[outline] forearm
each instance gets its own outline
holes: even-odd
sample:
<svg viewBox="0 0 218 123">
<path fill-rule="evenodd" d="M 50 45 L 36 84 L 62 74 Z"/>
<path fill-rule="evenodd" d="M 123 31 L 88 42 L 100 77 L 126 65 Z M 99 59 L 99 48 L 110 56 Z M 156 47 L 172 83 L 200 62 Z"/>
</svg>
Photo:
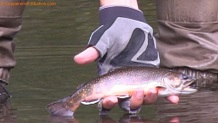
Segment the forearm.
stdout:
<svg viewBox="0 0 218 123">
<path fill-rule="evenodd" d="M 100 0 L 100 5 L 103 6 L 117 5 L 124 6 L 128 6 L 136 9 L 140 9 L 138 8 L 138 4 L 137 0 Z"/>
</svg>

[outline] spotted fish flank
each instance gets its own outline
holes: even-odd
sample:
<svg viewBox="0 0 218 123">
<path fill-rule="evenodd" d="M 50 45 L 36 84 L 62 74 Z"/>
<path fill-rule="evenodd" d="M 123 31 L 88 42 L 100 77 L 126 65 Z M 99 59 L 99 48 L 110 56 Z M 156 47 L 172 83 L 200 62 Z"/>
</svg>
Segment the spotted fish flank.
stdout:
<svg viewBox="0 0 218 123">
<path fill-rule="evenodd" d="M 123 67 L 125 68 L 120 68 L 98 77 L 92 80 L 81 86 L 71 95 L 65 98 L 58 101 L 52 103 L 47 106 L 48 112 L 53 115 L 66 116 L 73 116 L 74 113 L 80 105 L 80 103 L 87 105 L 89 104 L 93 104 L 98 102 L 102 99 L 111 95 L 116 96 L 119 98 L 126 98 L 131 97 L 134 90 L 139 88 L 143 89 L 145 94 L 152 88 L 157 88 L 159 96 L 167 96 L 173 94 L 189 94 L 193 93 L 197 91 L 196 89 L 190 88 L 190 85 L 196 80 L 184 74 L 172 71 L 168 69 L 148 67 Z"/>
</svg>

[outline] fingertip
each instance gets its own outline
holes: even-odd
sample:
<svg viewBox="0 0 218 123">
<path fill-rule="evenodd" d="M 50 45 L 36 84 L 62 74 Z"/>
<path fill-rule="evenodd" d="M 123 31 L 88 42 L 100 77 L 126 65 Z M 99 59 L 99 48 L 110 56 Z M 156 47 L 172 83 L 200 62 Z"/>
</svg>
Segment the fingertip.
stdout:
<svg viewBox="0 0 218 123">
<path fill-rule="evenodd" d="M 118 102 L 118 101 L 117 97 L 113 96 L 109 96 L 111 97 L 105 97 L 107 98 L 103 99 L 102 104 L 103 107 L 107 109 L 112 109 Z"/>
<path fill-rule="evenodd" d="M 168 122 L 173 123 L 180 123 L 180 121 L 178 117 L 175 117 L 173 118 Z"/>
<path fill-rule="evenodd" d="M 142 90 L 136 90 L 133 95 L 136 99 L 140 101 L 143 100 L 144 96 L 144 91 Z"/>
<path fill-rule="evenodd" d="M 158 95 L 158 92 L 156 88 L 151 88 L 149 91 L 150 93 L 154 95 Z"/>
<path fill-rule="evenodd" d="M 80 53 L 74 56 L 74 58 L 73 58 L 76 63 L 79 64 L 85 64 L 90 63 L 96 60 L 99 56 L 99 54 L 97 50 L 93 47 L 90 47 Z"/>
<path fill-rule="evenodd" d="M 130 108 L 133 109 L 137 109 L 137 108 L 141 107 L 141 106 L 143 103 L 144 97 L 144 93 L 143 89 L 139 89 L 135 91 L 134 91 L 130 100 Z"/>
<path fill-rule="evenodd" d="M 172 95 L 168 97 L 167 96 L 167 100 L 174 104 L 178 104 L 179 102 L 179 97 L 176 95 Z"/>
<path fill-rule="evenodd" d="M 150 104 L 154 103 L 157 99 L 158 95 L 158 92 L 156 88 L 153 88 L 149 89 L 149 90 L 144 99 L 144 104 Z"/>
<path fill-rule="evenodd" d="M 74 56 L 73 59 L 77 64 L 83 64 L 85 63 L 81 61 L 83 61 L 81 56 L 79 55 L 81 54 L 78 54 Z"/>
<path fill-rule="evenodd" d="M 83 53 L 84 51 L 80 53 L 76 55 L 75 55 L 73 59 L 75 62 L 76 63 L 81 65 L 86 64 L 90 62 L 91 62 L 87 56 Z"/>
</svg>

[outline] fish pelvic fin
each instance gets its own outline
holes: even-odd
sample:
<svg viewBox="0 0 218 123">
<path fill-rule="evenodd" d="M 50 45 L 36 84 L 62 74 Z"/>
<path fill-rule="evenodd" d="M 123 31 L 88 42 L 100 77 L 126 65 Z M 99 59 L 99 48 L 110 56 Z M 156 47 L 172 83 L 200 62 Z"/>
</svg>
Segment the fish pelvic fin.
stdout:
<svg viewBox="0 0 218 123">
<path fill-rule="evenodd" d="M 122 99 L 126 99 L 130 98 L 130 95 L 119 95 L 121 96 L 117 96 L 117 98 Z"/>
<path fill-rule="evenodd" d="M 67 116 L 73 117 L 74 113 L 74 111 L 80 106 L 78 105 L 69 105 L 68 103 L 68 99 L 71 97 L 67 97 L 65 98 L 55 102 L 53 102 L 47 105 L 47 110 L 51 115 L 58 116 L 65 116 L 69 117 Z"/>
<path fill-rule="evenodd" d="M 97 102 L 101 101 L 101 99 L 96 99 L 98 100 L 86 101 L 82 101 L 81 104 L 85 105 L 89 105 L 99 103 Z"/>
</svg>

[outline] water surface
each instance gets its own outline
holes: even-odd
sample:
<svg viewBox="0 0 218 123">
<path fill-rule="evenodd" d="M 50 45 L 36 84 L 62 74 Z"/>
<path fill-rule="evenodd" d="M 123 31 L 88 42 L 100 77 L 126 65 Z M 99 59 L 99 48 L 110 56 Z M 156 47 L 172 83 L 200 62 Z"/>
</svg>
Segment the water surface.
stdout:
<svg viewBox="0 0 218 123">
<path fill-rule="evenodd" d="M 216 122 L 218 109 L 217 106 L 217 92 L 207 91 L 200 92 L 188 97 L 182 97 L 179 105 L 173 105 L 160 100 L 154 105 L 148 106 L 144 106 L 139 116 L 127 116 L 117 107 L 111 111 L 109 117 L 98 117 L 98 111 L 95 106 L 81 106 L 75 114 L 75 119 L 69 119 L 57 117 L 50 117 L 45 108 L 47 104 L 70 94 L 75 90 L 77 86 L 96 76 L 97 69 L 95 63 L 83 66 L 77 65 L 71 60 L 73 56 L 84 49 L 91 32 L 98 26 L 98 2 L 90 0 L 53 0 L 56 4 L 56 6 L 28 6 L 25 11 L 22 31 L 17 35 L 16 40 L 17 47 L 16 50 L 17 66 L 12 72 L 9 88 L 13 96 L 10 102 L 1 109 L 0 122 L 9 123 L 64 123 L 71 123 L 75 122 L 84 123 L 115 123 L 119 122 L 126 123 L 159 123 L 178 122 L 178 120 L 185 123 Z M 153 1 L 144 0 L 139 3 L 147 18 L 148 23 L 157 31 L 155 7 Z"/>
</svg>

